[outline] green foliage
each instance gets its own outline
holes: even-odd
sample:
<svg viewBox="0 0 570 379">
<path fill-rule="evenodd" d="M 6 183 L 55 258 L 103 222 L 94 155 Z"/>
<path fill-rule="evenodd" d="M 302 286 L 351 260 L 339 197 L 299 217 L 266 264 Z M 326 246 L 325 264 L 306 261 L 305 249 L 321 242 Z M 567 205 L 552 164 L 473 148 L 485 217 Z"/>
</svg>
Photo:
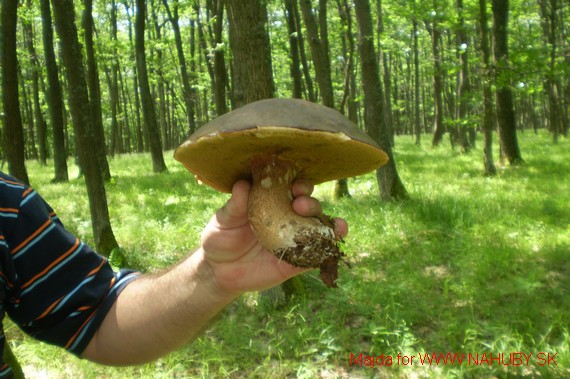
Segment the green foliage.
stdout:
<svg viewBox="0 0 570 379">
<path fill-rule="evenodd" d="M 516 168 L 500 169 L 497 178 L 483 177 L 481 154 L 461 155 L 445 149 L 432 150 L 427 143 L 418 148 L 411 137 L 397 138 L 395 150 L 398 167 L 412 198 L 408 201 L 387 203 L 379 201 L 373 174 L 349 180 L 352 198 L 335 201 L 332 196 L 332 183 L 323 184 L 315 190 L 327 213 L 346 218 L 351 228 L 345 247 L 351 267 L 341 266 L 338 290 L 326 289 L 315 271 L 302 277 L 307 295 L 293 299 L 290 305 L 275 309 L 259 294 L 247 294 L 223 311 L 216 322 L 196 342 L 152 364 L 128 368 L 106 368 L 60 354 L 58 349 L 35 343 L 12 326 L 7 327 L 8 338 L 28 374 L 49 377 L 111 377 L 136 378 L 207 377 L 433 377 L 564 377 L 570 368 L 570 338 L 567 321 L 570 317 L 570 205 L 568 147 L 566 142 L 550 146 L 546 132 L 537 135 L 523 134 L 519 137 L 528 164 Z M 110 161 L 115 180 L 107 186 L 113 226 L 128 262 L 146 271 L 156 271 L 180 260 L 199 243 L 200 231 L 216 209 L 228 198 L 196 183 L 180 165 L 168 158 L 169 174 L 148 174 L 148 155 L 127 155 Z M 49 184 L 51 168 L 29 164 L 31 180 L 71 230 L 90 242 L 89 218 L 81 179 L 64 184 Z M 435 352 L 490 354 L 533 353 L 530 366 L 480 365 L 397 365 L 396 355 L 416 355 Z M 393 366 L 369 368 L 350 365 L 350 354 L 361 354 L 374 356 L 389 355 L 395 360 Z M 538 353 L 556 354 L 556 365 L 538 366 Z"/>
</svg>

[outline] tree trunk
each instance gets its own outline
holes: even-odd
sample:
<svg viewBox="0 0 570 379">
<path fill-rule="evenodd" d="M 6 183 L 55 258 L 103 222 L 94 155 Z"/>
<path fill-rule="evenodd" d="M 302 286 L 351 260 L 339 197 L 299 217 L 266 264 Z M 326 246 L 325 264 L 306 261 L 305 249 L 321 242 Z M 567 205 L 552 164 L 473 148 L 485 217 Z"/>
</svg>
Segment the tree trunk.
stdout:
<svg viewBox="0 0 570 379">
<path fill-rule="evenodd" d="M 326 25 L 323 19 L 326 21 L 326 13 L 324 14 L 326 7 L 320 2 L 324 0 L 319 0 L 319 23 L 315 18 L 313 11 L 311 0 L 301 0 L 301 8 L 309 41 L 317 82 L 321 97 L 322 104 L 334 109 L 334 96 L 331 75 L 330 61 L 328 47 L 328 34 Z M 319 24 L 321 29 L 319 34 Z"/>
<path fill-rule="evenodd" d="M 471 145 L 468 136 L 468 129 L 470 128 L 469 119 L 469 108 L 471 85 L 470 87 L 468 62 L 469 42 L 465 29 L 463 0 L 456 0 L 457 11 L 458 15 L 457 43 L 459 55 L 460 66 L 457 79 L 457 98 L 458 102 L 456 118 L 459 131 L 459 139 L 463 152 L 468 153 L 471 149 Z"/>
<path fill-rule="evenodd" d="M 392 111 L 392 99 L 391 95 L 392 91 L 390 67 L 388 63 L 388 55 L 381 49 L 381 45 L 378 44 L 379 53 L 381 65 L 381 74 L 384 80 L 384 91 L 386 95 L 384 98 L 384 106 L 385 108 L 384 113 L 385 121 L 389 131 L 390 143 L 394 146 L 394 133 Z M 378 18 L 377 22 L 378 38 L 380 40 L 384 31 L 383 13 L 381 0 L 377 0 L 377 10 Z"/>
<path fill-rule="evenodd" d="M 53 33 L 49 0 L 40 0 L 43 33 L 43 44 L 48 86 L 47 87 L 47 101 L 53 135 L 54 177 L 53 182 L 63 182 L 68 181 L 67 154 L 65 143 L 64 124 L 63 114 L 64 109 L 61 86 L 58 75 L 58 71 L 53 44 Z"/>
<path fill-rule="evenodd" d="M 216 0 L 212 2 L 215 7 L 214 40 L 215 47 L 214 50 L 214 62 L 213 69 L 215 85 L 214 86 L 214 93 L 217 116 L 222 115 L 228 112 L 228 108 L 226 102 L 226 88 L 228 84 L 228 76 L 226 67 L 223 43 L 223 22 L 224 4 L 223 0 Z"/>
<path fill-rule="evenodd" d="M 18 65 L 19 84 L 21 99 L 20 103 L 22 114 L 22 121 L 24 129 L 24 140 L 29 142 L 25 144 L 25 158 L 36 160 L 38 159 L 38 152 L 36 146 L 36 141 L 34 123 L 34 115 L 32 101 L 28 95 L 29 89 L 26 83 L 26 78 L 23 74 L 21 65 Z"/>
<path fill-rule="evenodd" d="M 441 65 L 441 59 L 440 44 L 441 34 L 437 19 L 440 16 L 436 13 L 433 20 L 433 23 L 426 22 L 426 27 L 431 36 L 433 55 L 433 65 L 434 69 L 433 78 L 434 108 L 434 126 L 432 144 L 436 148 L 441 142 L 446 129 L 444 122 L 444 109 L 443 98 L 444 86 L 443 75 Z M 434 3 L 434 7 L 437 13 L 437 5 L 435 0 Z"/>
<path fill-rule="evenodd" d="M 154 103 L 151 93 L 148 76 L 145 52 L 145 43 L 144 41 L 146 5 L 144 0 L 136 0 L 136 7 L 135 32 L 135 45 L 138 80 L 143 118 L 144 129 L 147 143 L 150 148 L 153 166 L 153 171 L 157 173 L 167 171 L 161 147 L 160 131 L 158 125 Z"/>
<path fill-rule="evenodd" d="M 274 84 L 272 78 L 271 53 L 267 31 L 265 26 L 267 21 L 267 12 L 263 1 L 257 1 L 225 0 L 229 19 L 230 37 L 233 58 L 234 86 L 236 97 L 236 107 L 242 106 L 248 103 L 274 96 Z M 289 301 L 294 295 L 299 295 L 304 292 L 303 283 L 299 276 L 288 280 L 279 287 L 264 292 L 264 299 L 270 298 L 275 306 L 279 305 L 279 300 Z"/>
<path fill-rule="evenodd" d="M 91 113 L 95 147 L 97 154 L 96 158 L 99 162 L 99 166 L 104 180 L 108 181 L 111 177 L 109 166 L 106 155 L 106 150 L 105 137 L 102 120 L 101 99 L 99 77 L 93 42 L 93 28 L 92 5 L 92 0 L 84 0 L 84 8 L 82 21 L 84 30 L 85 48 L 87 59 L 87 82 L 89 94 L 90 108 Z"/>
<path fill-rule="evenodd" d="M 155 98 L 158 94 L 158 104 L 157 115 L 158 127 L 161 137 L 161 150 L 167 150 L 168 137 L 167 134 L 168 129 L 167 118 L 168 109 L 167 108 L 165 93 L 165 86 L 169 86 L 164 77 L 164 73 L 162 69 L 158 69 L 157 72 L 159 78 L 152 88 L 152 94 Z M 155 34 L 152 38 L 157 41 L 162 41 L 162 31 L 163 23 L 159 23 L 156 11 L 157 6 L 153 1 L 150 2 L 151 8 L 150 15 L 154 29 Z M 164 64 L 163 56 L 164 45 L 159 43 L 151 47 L 151 56 L 157 55 L 153 60 L 157 62 L 159 68 Z"/>
<path fill-rule="evenodd" d="M 339 106 L 339 111 L 343 114 L 348 114 L 348 118 L 356 124 L 358 124 L 355 77 L 354 62 L 354 53 L 355 49 L 354 42 L 354 37 L 352 27 L 351 7 L 349 5 L 347 0 L 337 1 L 338 5 L 339 15 L 345 32 L 342 37 L 343 55 L 345 64 L 343 69 L 344 73 L 344 85 L 343 96 Z M 347 177 L 336 181 L 333 192 L 333 198 L 338 199 L 345 197 L 351 197 L 349 190 Z"/>
<path fill-rule="evenodd" d="M 117 6 L 115 0 L 111 0 L 110 20 L 112 47 L 111 66 L 110 73 L 106 73 L 108 83 L 111 113 L 111 130 L 109 151 L 112 156 L 123 153 L 122 142 L 120 134 L 117 116 L 118 112 L 119 102 L 118 72 L 119 68 L 118 59 L 118 52 L 117 48 L 118 44 L 117 37 Z"/>
<path fill-rule="evenodd" d="M 557 41 L 558 33 L 558 19 L 557 15 L 558 7 L 558 0 L 539 0 L 540 9 L 540 13 L 542 20 L 544 38 L 549 48 L 549 56 L 548 71 L 545 76 L 545 85 L 548 102 L 548 110 L 550 130 L 552 133 L 554 143 L 558 142 L 559 134 L 564 131 L 563 122 L 563 113 L 561 103 L 561 97 L 562 93 L 558 75 L 555 71 L 562 71 L 557 65 L 558 45 Z"/>
<path fill-rule="evenodd" d="M 301 0 L 301 8 L 307 32 L 307 36 L 309 40 L 317 82 L 321 96 L 321 100 L 322 104 L 331 108 L 335 109 L 334 94 L 331 72 L 330 55 L 329 51 L 328 34 L 326 11 L 326 6 L 327 0 L 319 0 L 318 22 L 315 18 L 313 11 L 311 0 Z M 348 182 L 344 179 L 335 184 L 334 195 L 337 198 L 349 196 Z"/>
<path fill-rule="evenodd" d="M 300 17 L 297 0 L 293 0 L 292 6 L 293 4 L 292 10 L 294 15 L 296 28 L 296 32 L 299 49 L 300 58 L 303 69 L 303 73 L 307 94 L 307 99 L 312 102 L 317 102 L 312 78 L 306 55 L 303 33 L 302 23 L 301 25 Z"/>
<path fill-rule="evenodd" d="M 2 84 L 2 96 L 4 116 L 3 122 L 4 128 L 3 139 L 4 149 L 8 163 L 9 174 L 26 183 L 30 184 L 25 164 L 24 137 L 22 118 L 20 107 L 18 81 L 18 67 L 16 42 L 17 16 L 18 0 L 3 0 L 1 10 L 1 21 L 0 60 Z"/>
<path fill-rule="evenodd" d="M 46 131 L 47 127 L 41 108 L 39 94 L 40 90 L 39 85 L 39 76 L 40 68 L 36 51 L 34 44 L 34 35 L 30 19 L 24 18 L 23 24 L 24 34 L 25 36 L 24 41 L 29 55 L 30 63 L 32 86 L 32 91 L 31 98 L 33 105 L 33 113 L 35 122 L 37 139 L 39 150 L 39 163 L 44 166 L 47 165 L 48 152 L 47 147 L 47 135 Z M 26 7 L 29 9 L 33 8 L 31 0 L 26 0 Z"/>
<path fill-rule="evenodd" d="M 167 12 L 169 20 L 171 23 L 175 39 L 175 42 L 183 87 L 183 94 L 186 111 L 187 120 L 189 128 L 189 133 L 191 134 L 196 130 L 195 119 L 195 92 L 191 87 L 185 58 L 183 48 L 179 24 L 178 7 L 178 0 L 173 1 L 173 8 L 171 11 L 167 0 L 163 0 L 163 3 Z"/>
<path fill-rule="evenodd" d="M 512 94 L 509 67 L 508 42 L 507 43 L 509 4 L 508 0 L 492 0 L 494 49 L 493 47 L 493 60 L 496 71 L 495 74 L 495 81 L 496 91 L 495 98 L 501 148 L 502 152 L 508 160 L 511 165 L 516 165 L 525 163 L 521 155 L 518 143 Z"/>
<path fill-rule="evenodd" d="M 413 16 L 412 24 L 413 42 L 414 76 L 414 100 L 413 104 L 414 108 L 414 122 L 415 142 L 416 146 L 420 146 L 421 142 L 421 135 L 422 131 L 420 115 L 420 106 L 421 102 L 420 93 L 420 78 L 419 55 L 419 49 L 418 42 L 419 38 L 418 33 L 418 25 L 417 18 Z M 414 11 L 415 9 L 415 0 L 414 1 Z"/>
<path fill-rule="evenodd" d="M 210 79 L 212 90 L 212 94 L 213 92 L 216 97 L 218 92 L 218 83 L 214 71 L 214 67 L 210 60 L 209 55 L 210 49 L 209 49 L 201 19 L 201 10 L 199 2 L 194 2 L 194 9 L 196 16 L 196 28 L 198 32 L 198 39 L 200 48 L 201 48 L 205 63 Z M 216 108 L 218 108 L 217 99 L 216 101 Z M 226 90 L 224 88 L 222 91 Z"/>
<path fill-rule="evenodd" d="M 292 95 L 293 98 L 303 98 L 303 85 L 302 74 L 300 68 L 301 64 L 299 50 L 299 45 L 297 32 L 297 20 L 295 19 L 294 6 L 294 0 L 285 0 L 286 17 L 289 36 L 290 74 L 293 82 Z"/>
<path fill-rule="evenodd" d="M 482 62 L 484 73 L 483 87 L 484 105 L 484 115 L 482 128 L 484 132 L 484 171 L 486 176 L 492 176 L 496 175 L 496 168 L 494 163 L 492 147 L 493 143 L 493 132 L 495 121 L 493 109 L 492 91 L 490 85 L 491 74 L 489 65 L 490 59 L 489 36 L 488 29 L 486 0 L 479 0 L 479 7 L 481 42 Z"/>
<path fill-rule="evenodd" d="M 382 89 L 379 70 L 374 49 L 372 24 L 369 0 L 354 0 L 359 33 L 358 44 L 360 55 L 365 114 L 365 124 L 368 132 L 371 136 L 387 154 L 389 158 L 388 163 L 377 170 L 377 180 L 381 197 L 386 200 L 407 198 L 408 194 L 399 177 L 392 152 L 388 131 L 383 113 L 384 105 Z"/>
<path fill-rule="evenodd" d="M 233 54 L 233 71 L 235 106 L 240 107 L 254 101 L 273 97 L 275 90 L 273 79 L 269 36 L 266 31 L 267 15 L 264 1 L 250 1 L 226 0 L 229 23 L 230 43 Z"/>
<path fill-rule="evenodd" d="M 77 143 L 77 153 L 82 164 L 88 194 L 93 232 L 97 250 L 101 253 L 108 256 L 118 245 L 112 230 L 109 215 L 104 180 L 98 157 L 99 153 L 95 141 L 96 135 L 94 129 L 87 87 L 85 80 L 86 76 L 83 64 L 82 50 L 79 41 L 75 21 L 74 5 L 72 0 L 53 0 L 52 3 L 57 31 L 60 38 L 63 61 L 68 83 L 69 105 Z"/>
</svg>

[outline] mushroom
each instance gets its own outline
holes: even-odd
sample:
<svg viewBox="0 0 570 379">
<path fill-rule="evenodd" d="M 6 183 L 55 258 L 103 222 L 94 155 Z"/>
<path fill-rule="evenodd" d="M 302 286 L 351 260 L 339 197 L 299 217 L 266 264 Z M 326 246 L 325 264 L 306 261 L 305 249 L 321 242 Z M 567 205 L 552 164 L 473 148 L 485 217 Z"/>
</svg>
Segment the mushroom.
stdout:
<svg viewBox="0 0 570 379">
<path fill-rule="evenodd" d="M 298 99 L 266 99 L 249 104 L 221 116 L 206 124 L 193 134 L 175 151 L 174 158 L 182 163 L 198 180 L 220 191 L 230 193 L 235 182 L 241 179 L 249 180 L 252 184 L 248 207 L 248 215 L 252 229 L 261 244 L 282 260 L 299 267 L 321 268 L 321 279 L 330 287 L 335 287 L 338 274 L 338 263 L 344 255 L 339 248 L 335 236 L 333 220 L 324 214 L 319 217 L 301 217 L 292 210 L 291 183 L 296 179 L 304 179 L 316 184 L 331 180 L 364 174 L 387 163 L 388 157 L 370 137 L 337 111 L 325 106 Z"/>
</svg>

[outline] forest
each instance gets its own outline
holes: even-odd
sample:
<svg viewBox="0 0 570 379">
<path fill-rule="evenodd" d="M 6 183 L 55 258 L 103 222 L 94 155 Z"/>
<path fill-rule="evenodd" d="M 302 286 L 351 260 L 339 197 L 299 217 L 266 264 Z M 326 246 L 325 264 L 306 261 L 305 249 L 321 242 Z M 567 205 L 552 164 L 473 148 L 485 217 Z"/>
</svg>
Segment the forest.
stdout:
<svg viewBox="0 0 570 379">
<path fill-rule="evenodd" d="M 473 231 L 474 220 L 485 217 L 472 207 L 467 225 L 446 224 L 423 206 L 449 200 L 454 204 L 448 217 L 468 217 L 455 208 L 471 192 L 474 204 L 487 204 L 487 187 L 503 193 L 537 171 L 555 183 L 551 188 L 561 198 L 536 205 L 538 214 L 548 208 L 560 216 L 549 245 L 555 264 L 568 248 L 568 207 L 559 202 L 568 197 L 567 171 L 570 89 L 570 5 L 565 0 L 383 0 L 258 0 L 252 1 L 222 0 L 3 0 L 1 6 L 0 66 L 2 106 L 0 157 L 3 171 L 46 192 L 72 219 L 70 228 L 94 245 L 100 253 L 150 272 L 165 262 L 137 255 L 142 246 L 131 246 L 121 221 L 115 219 L 118 187 L 128 192 L 123 181 L 136 170 L 135 183 L 148 192 L 147 177 L 153 178 L 156 188 L 166 181 L 179 191 L 194 179 L 171 159 L 172 151 L 202 125 L 241 106 L 265 98 L 301 98 L 336 109 L 368 133 L 390 157 L 388 164 L 362 179 L 339 180 L 319 192 L 328 208 L 366 212 L 365 201 L 384 211 L 385 218 L 394 217 L 397 207 L 411 208 L 440 225 L 423 230 L 414 238 L 439 240 L 430 249 L 442 248 L 442 239 Z M 358 316 L 342 314 L 347 324 L 372 337 L 357 349 L 373 345 L 395 354 L 423 339 L 401 341 L 418 327 L 391 313 L 387 324 L 368 324 Z M 568 330 L 556 323 L 548 333 L 512 327 L 513 335 L 522 337 L 508 346 L 567 348 Z M 462 175 L 479 180 L 472 188 L 448 192 L 434 184 Z M 540 279 L 518 282 L 544 285 L 568 297 L 568 265 L 561 264 L 560 287 L 551 288 Z M 81 216 L 58 198 L 55 189 L 78 192 L 73 201 L 84 203 Z M 310 351 L 277 354 L 284 362 L 316 360 Z M 334 365 L 350 371 L 347 346 L 340 353 L 331 347 Z M 474 339 L 485 341 L 485 328 L 476 314 L 472 315 Z M 429 277 L 460 286 L 458 277 L 432 272 Z M 215 365 L 218 376 L 232 376 L 236 366 Z M 567 301 L 554 307 L 559 318 L 569 314 Z M 476 348 L 465 334 L 452 340 Z M 430 170 L 429 182 L 420 182 L 421 170 Z M 285 363 L 282 375 L 292 375 L 293 363 Z M 191 249 L 191 242 L 185 241 L 171 250 Z M 299 320 L 285 312 L 287 322 L 297 327 Z M 241 314 L 250 305 L 245 299 L 236 313 Z M 248 367 L 245 376 L 264 374 Z M 441 339 L 433 343 L 443 351 L 445 344 Z M 179 203 L 179 192 L 168 201 Z M 357 352 L 356 342 L 351 340 L 351 351 Z M 256 359 L 274 361 L 276 355 Z M 450 374 L 450 378 L 466 374 L 461 371 Z M 395 243 L 404 249 L 409 240 Z M 371 241 L 370 251 L 381 249 Z M 487 242 L 465 238 L 474 244 Z M 305 302 L 299 309 L 312 309 Z M 540 346 L 530 341 L 542 338 Z M 507 282 L 505 275 L 496 280 Z"/>
</svg>

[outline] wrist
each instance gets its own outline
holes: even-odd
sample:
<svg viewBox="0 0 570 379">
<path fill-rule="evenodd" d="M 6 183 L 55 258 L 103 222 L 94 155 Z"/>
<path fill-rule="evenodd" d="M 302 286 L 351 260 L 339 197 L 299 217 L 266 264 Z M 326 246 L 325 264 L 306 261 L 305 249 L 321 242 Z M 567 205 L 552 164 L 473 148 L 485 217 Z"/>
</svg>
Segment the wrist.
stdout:
<svg viewBox="0 0 570 379">
<path fill-rule="evenodd" d="M 187 261 L 191 266 L 189 270 L 191 276 L 190 280 L 194 282 L 197 287 L 201 287 L 213 302 L 219 302 L 228 304 L 234 300 L 242 294 L 241 292 L 235 292 L 227 289 L 221 286 L 217 278 L 215 264 L 211 262 L 206 258 L 204 249 L 200 247 L 199 249 L 195 251 Z"/>
</svg>

